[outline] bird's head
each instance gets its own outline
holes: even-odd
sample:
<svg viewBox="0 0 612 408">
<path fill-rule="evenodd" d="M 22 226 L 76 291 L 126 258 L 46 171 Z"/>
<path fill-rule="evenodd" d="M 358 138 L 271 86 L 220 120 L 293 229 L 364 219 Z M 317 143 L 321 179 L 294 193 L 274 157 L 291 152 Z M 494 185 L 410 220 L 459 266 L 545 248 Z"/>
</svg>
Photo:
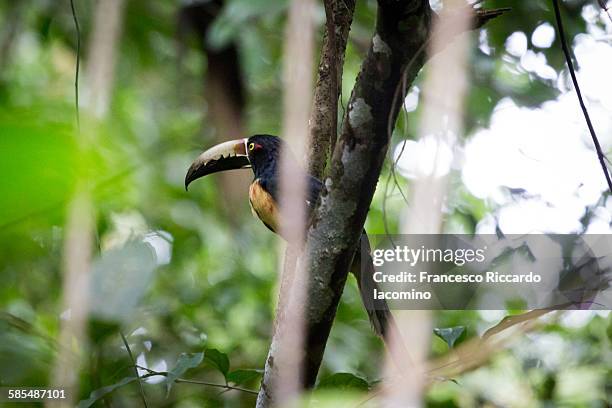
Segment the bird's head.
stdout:
<svg viewBox="0 0 612 408">
<path fill-rule="evenodd" d="M 275 136 L 267 135 L 254 135 L 248 138 L 235 140 L 222 143 L 212 147 L 199 155 L 189 168 L 185 178 L 185 188 L 187 189 L 190 183 L 204 176 L 214 173 L 231 169 L 252 168 L 257 178 L 261 172 L 268 171 L 276 172 L 276 167 L 280 154 L 281 147 L 283 143 L 281 139 Z"/>
</svg>

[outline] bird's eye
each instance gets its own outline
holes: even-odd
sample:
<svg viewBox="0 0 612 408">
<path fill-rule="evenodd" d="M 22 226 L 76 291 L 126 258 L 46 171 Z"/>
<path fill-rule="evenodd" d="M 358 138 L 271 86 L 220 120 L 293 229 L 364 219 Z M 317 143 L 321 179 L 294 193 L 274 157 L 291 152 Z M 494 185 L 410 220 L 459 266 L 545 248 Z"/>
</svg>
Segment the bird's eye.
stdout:
<svg viewBox="0 0 612 408">
<path fill-rule="evenodd" d="M 248 147 L 250 151 L 254 150 L 255 146 L 256 145 L 252 142 L 251 142 Z"/>
</svg>

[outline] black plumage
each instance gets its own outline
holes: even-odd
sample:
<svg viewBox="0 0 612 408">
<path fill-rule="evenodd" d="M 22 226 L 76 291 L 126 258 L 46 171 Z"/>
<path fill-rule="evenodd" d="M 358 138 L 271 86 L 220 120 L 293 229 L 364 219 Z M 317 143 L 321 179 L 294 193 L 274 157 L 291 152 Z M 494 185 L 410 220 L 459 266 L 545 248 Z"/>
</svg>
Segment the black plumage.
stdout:
<svg viewBox="0 0 612 408">
<path fill-rule="evenodd" d="M 278 176 L 281 151 L 285 143 L 279 137 L 263 134 L 261 135 L 254 135 L 247 139 L 247 154 L 253 170 L 254 176 L 254 181 L 258 180 L 261 187 L 271 195 L 275 202 L 279 202 L 279 195 L 280 181 Z M 322 188 L 322 182 L 315 177 L 306 174 L 306 201 L 309 211 L 313 210 Z M 292 161 L 297 162 L 293 157 Z M 292 153 L 286 152 L 290 155 Z"/>
</svg>

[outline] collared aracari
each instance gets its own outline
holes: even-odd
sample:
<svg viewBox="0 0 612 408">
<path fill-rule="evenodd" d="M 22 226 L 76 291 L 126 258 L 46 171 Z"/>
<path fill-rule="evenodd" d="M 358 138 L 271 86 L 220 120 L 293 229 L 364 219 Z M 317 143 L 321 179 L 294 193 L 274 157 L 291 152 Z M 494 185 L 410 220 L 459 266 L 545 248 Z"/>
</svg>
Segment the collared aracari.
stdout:
<svg viewBox="0 0 612 408">
<path fill-rule="evenodd" d="M 279 233 L 278 210 L 279 181 L 278 168 L 281 150 L 285 148 L 283 141 L 279 137 L 263 134 L 252 136 L 248 138 L 224 142 L 209 149 L 200 154 L 190 167 L 185 178 L 185 188 L 187 189 L 190 183 L 197 179 L 210 174 L 231 169 L 252 168 L 254 175 L 254 179 L 249 189 L 249 199 L 252 211 L 272 232 Z M 360 248 L 367 248 L 367 263 L 362 270 L 361 262 L 362 258 L 360 251 L 356 253 L 350 270 L 356 277 L 363 302 L 375 332 L 384 339 L 389 324 L 394 324 L 392 316 L 385 301 L 373 299 L 373 290 L 376 284 L 373 280 L 374 267 L 369 252 L 369 241 L 364 229 L 361 239 Z M 322 186 L 321 181 L 307 174 L 307 182 L 306 203 L 310 214 L 316 205 Z"/>
</svg>

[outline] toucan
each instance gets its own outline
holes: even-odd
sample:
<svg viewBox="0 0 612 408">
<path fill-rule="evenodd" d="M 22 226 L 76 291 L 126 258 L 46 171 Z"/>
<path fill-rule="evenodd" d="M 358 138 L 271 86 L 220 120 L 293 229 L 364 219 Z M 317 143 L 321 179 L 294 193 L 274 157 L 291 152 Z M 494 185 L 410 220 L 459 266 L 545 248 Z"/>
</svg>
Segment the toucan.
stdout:
<svg viewBox="0 0 612 408">
<path fill-rule="evenodd" d="M 249 188 L 249 201 L 253 214 L 259 218 L 267 228 L 274 232 L 279 234 L 279 212 L 277 203 L 279 199 L 279 162 L 281 153 L 285 148 L 285 144 L 281 138 L 265 134 L 258 134 L 247 138 L 225 142 L 217 145 L 201 153 L 190 166 L 185 177 L 185 189 L 196 179 L 214 173 L 234 169 L 251 168 L 254 174 L 254 178 Z M 365 249 L 366 253 L 357 252 L 354 258 L 351 271 L 357 279 L 360 292 L 374 331 L 385 340 L 389 325 L 395 324 L 385 300 L 373 300 L 373 289 L 377 286 L 373 279 L 374 269 L 371 257 L 369 253 L 369 241 L 364 230 L 358 249 Z M 315 208 L 322 186 L 321 181 L 310 175 L 306 175 L 307 180 L 306 205 L 310 215 Z M 363 254 L 366 261 L 362 269 L 362 258 Z"/>
</svg>

